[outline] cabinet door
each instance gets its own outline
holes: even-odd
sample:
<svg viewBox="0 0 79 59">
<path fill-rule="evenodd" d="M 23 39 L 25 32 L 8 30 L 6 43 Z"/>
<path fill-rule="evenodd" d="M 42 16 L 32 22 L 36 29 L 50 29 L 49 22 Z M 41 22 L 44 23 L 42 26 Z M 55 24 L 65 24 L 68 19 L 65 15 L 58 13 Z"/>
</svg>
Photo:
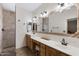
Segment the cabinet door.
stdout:
<svg viewBox="0 0 79 59">
<path fill-rule="evenodd" d="M 69 55 L 59 51 L 57 51 L 56 54 L 58 56 L 69 56 Z"/>
<path fill-rule="evenodd" d="M 51 48 L 47 46 L 46 47 L 46 55 L 49 56 L 69 56 L 69 55 L 59 51 L 53 48 Z"/>
<path fill-rule="evenodd" d="M 28 46 L 32 51 L 33 44 L 32 46 L 32 41 L 31 37 L 28 37 Z"/>
<path fill-rule="evenodd" d="M 33 46 L 31 37 L 29 36 L 31 35 L 26 35 L 26 44 L 28 48 L 32 49 Z"/>
<path fill-rule="evenodd" d="M 26 45 L 28 48 L 28 35 L 26 33 Z"/>
<path fill-rule="evenodd" d="M 40 43 L 38 41 L 34 40 L 33 41 L 33 51 L 36 56 L 40 56 Z"/>
<path fill-rule="evenodd" d="M 46 54 L 46 50 L 45 45 L 41 43 L 40 46 L 40 54 L 41 56 L 45 56 Z"/>
<path fill-rule="evenodd" d="M 54 50 L 54 49 L 47 46 L 46 47 L 46 56 L 56 56 L 56 50 Z"/>
</svg>

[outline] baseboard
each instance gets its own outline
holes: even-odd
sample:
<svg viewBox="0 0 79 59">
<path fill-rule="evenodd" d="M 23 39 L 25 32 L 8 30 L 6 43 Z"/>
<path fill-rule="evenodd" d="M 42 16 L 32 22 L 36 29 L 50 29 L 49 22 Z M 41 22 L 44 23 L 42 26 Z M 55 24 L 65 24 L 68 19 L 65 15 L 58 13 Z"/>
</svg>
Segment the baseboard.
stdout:
<svg viewBox="0 0 79 59">
<path fill-rule="evenodd" d="M 25 47 L 17 48 L 16 49 L 16 50 L 19 49 L 27 47 L 28 46 L 23 46 Z"/>
</svg>

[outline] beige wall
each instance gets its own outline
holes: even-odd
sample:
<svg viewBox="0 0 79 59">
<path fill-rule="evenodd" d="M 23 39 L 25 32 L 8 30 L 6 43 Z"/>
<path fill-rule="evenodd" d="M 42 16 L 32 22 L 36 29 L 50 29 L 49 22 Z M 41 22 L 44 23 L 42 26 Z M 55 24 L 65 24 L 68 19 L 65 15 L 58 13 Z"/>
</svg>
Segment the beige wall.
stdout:
<svg viewBox="0 0 79 59">
<path fill-rule="evenodd" d="M 77 8 L 77 32 L 79 32 L 79 3 L 75 4 Z"/>
<path fill-rule="evenodd" d="M 78 19 L 77 20 L 77 32 L 79 32 L 79 8 L 77 8 Z"/>
<path fill-rule="evenodd" d="M 24 39 L 25 35 L 27 31 L 27 21 L 31 19 L 32 17 L 32 13 L 31 13 L 28 11 L 18 6 L 17 5 L 16 3 L 16 49 L 19 48 L 26 46 L 26 41 Z M 20 22 L 17 21 L 20 20 Z M 25 26 L 24 24 L 25 22 Z"/>
<path fill-rule="evenodd" d="M 2 27 L 2 7 L 0 5 L 0 53 L 2 48 L 1 45 L 2 47 L 1 43 L 2 45 L 2 29 L 1 31 Z"/>
</svg>

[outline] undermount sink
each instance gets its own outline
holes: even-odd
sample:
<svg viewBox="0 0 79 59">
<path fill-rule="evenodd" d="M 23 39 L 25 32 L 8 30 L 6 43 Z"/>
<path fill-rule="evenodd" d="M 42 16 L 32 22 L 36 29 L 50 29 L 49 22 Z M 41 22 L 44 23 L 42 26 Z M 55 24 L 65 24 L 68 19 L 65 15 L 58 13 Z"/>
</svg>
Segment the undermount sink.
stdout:
<svg viewBox="0 0 79 59">
<path fill-rule="evenodd" d="M 64 46 L 66 45 L 63 45 L 59 42 L 51 40 L 49 42 L 54 44 L 52 45 L 54 45 L 59 48 L 68 49 L 69 46 L 70 48 L 70 45 Z"/>
<path fill-rule="evenodd" d="M 51 42 L 52 43 L 53 43 L 57 46 L 65 47 L 67 45 L 62 45 L 61 42 L 57 42 L 50 39 L 48 38 L 42 37 L 40 38 Z"/>
<path fill-rule="evenodd" d="M 51 40 L 50 39 L 42 37 L 41 39 L 47 40 Z"/>
<path fill-rule="evenodd" d="M 68 45 L 64 45 L 59 41 L 55 41 L 51 39 L 43 37 L 41 37 L 41 39 L 49 41 L 52 43 L 55 43 L 55 45 L 63 47 L 66 47 Z"/>
</svg>

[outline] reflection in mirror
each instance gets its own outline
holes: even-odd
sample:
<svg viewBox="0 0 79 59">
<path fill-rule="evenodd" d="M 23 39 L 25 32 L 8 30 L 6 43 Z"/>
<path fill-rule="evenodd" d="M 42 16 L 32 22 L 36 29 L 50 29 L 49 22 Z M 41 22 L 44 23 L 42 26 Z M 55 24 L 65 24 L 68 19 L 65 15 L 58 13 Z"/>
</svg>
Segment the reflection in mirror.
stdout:
<svg viewBox="0 0 79 59">
<path fill-rule="evenodd" d="M 29 22 L 27 25 L 27 32 L 31 32 L 32 30 L 32 22 Z"/>
<path fill-rule="evenodd" d="M 70 18 L 72 19 L 68 19 L 67 24 L 68 29 L 67 30 L 68 35 L 69 34 L 73 34 L 77 32 L 77 18 Z"/>
<path fill-rule="evenodd" d="M 38 22 L 40 22 L 36 24 L 40 26 L 37 26 L 37 31 L 40 32 L 45 32 L 49 33 L 47 32 L 52 33 L 57 33 L 70 34 L 75 34 L 73 33 L 77 32 L 77 9 L 75 5 L 72 5 L 69 9 L 69 7 L 60 12 L 58 11 L 53 11 L 50 13 L 49 13 L 47 17 L 39 17 Z M 72 29 L 72 30 L 71 31 L 71 29 Z"/>
<path fill-rule="evenodd" d="M 77 10 L 76 6 L 72 6 L 71 8 L 63 10 L 62 12 L 52 12 L 49 16 L 49 32 L 60 33 L 71 34 L 72 33 L 74 34 L 77 30 L 76 26 L 77 28 Z M 75 30 L 76 31 L 74 31 L 68 30 L 71 28 L 68 28 L 73 26 L 74 28 L 71 29 L 74 30 L 75 27 Z M 75 19 L 76 20 L 72 22 L 72 25 L 71 22 L 66 21 L 69 19 L 71 20 L 71 21 Z M 70 33 L 70 32 L 71 32 L 71 33 Z"/>
<path fill-rule="evenodd" d="M 34 16 L 32 19 L 32 31 L 35 35 L 35 32 L 37 32 L 37 20 L 38 20 L 37 16 Z"/>
<path fill-rule="evenodd" d="M 42 32 L 48 32 L 49 30 L 49 22 L 48 17 L 44 17 L 46 18 L 42 18 Z"/>
<path fill-rule="evenodd" d="M 49 6 L 44 7 L 40 6 L 37 10 L 36 12 L 35 10 L 34 17 L 32 19 L 32 31 L 35 32 L 50 33 L 61 34 L 59 35 L 64 34 L 65 34 L 69 36 L 69 35 L 71 36 L 76 33 L 77 31 L 77 6 L 76 8 L 75 4 L 71 4 L 70 2 L 70 4 L 66 4 L 64 3 L 63 5 L 61 4 L 56 3 L 55 5 L 54 3 L 54 7 L 53 4 L 46 4 L 44 4 Z M 49 5 L 53 5 L 51 6 Z M 51 7 L 53 6 L 53 8 Z M 71 35 L 69 34 L 73 34 Z M 42 9 L 43 8 L 45 9 Z"/>
<path fill-rule="evenodd" d="M 33 23 L 33 27 L 32 30 L 36 32 L 37 32 L 37 24 L 35 23 Z"/>
</svg>

